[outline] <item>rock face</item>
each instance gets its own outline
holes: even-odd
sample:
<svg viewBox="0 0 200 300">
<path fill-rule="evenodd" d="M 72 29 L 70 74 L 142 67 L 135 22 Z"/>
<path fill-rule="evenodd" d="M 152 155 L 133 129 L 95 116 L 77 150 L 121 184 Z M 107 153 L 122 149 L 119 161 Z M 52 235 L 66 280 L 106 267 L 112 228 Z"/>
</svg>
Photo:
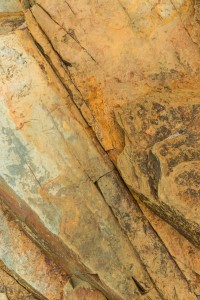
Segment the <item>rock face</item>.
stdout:
<svg viewBox="0 0 200 300">
<path fill-rule="evenodd" d="M 197 300 L 200 296 L 200 233 L 199 214 L 200 154 L 199 133 L 200 107 L 199 78 L 200 61 L 199 46 L 199 3 L 190 0 L 146 1 L 106 1 L 22 0 L 19 4 L 16 0 L 0 4 L 0 79 L 0 215 L 0 260 L 3 274 L 9 274 L 9 280 L 2 280 L 2 297 L 10 299 L 79 300 L 158 300 Z M 19 286 L 15 279 L 24 287 Z"/>
<path fill-rule="evenodd" d="M 64 299 L 71 300 L 85 299 L 90 300 L 106 300 L 106 298 L 97 290 L 93 288 L 88 284 L 86 282 L 82 282 L 76 278 L 74 278 L 73 283 L 72 285 L 69 281 L 65 286 L 63 296 L 64 294 Z"/>
<path fill-rule="evenodd" d="M 159 93 L 139 98 L 133 103 L 127 104 L 116 110 L 117 118 L 126 135 L 125 148 L 118 158 L 118 166 L 123 177 L 130 188 L 136 193 L 141 195 L 140 198 L 159 215 L 166 220 L 198 247 L 200 244 L 200 226 L 198 217 L 200 212 L 199 200 L 200 196 L 200 134 L 199 130 L 200 112 L 200 96 L 193 91 L 179 91 L 175 93 Z"/>
<path fill-rule="evenodd" d="M 3 300 L 12 300 L 17 299 L 21 300 L 26 299 L 33 300 L 37 300 L 31 293 L 24 288 L 12 277 L 7 274 L 4 270 L 0 269 L 0 281 L 1 285 L 0 290 L 0 299 Z"/>
<path fill-rule="evenodd" d="M 0 206 L 0 243 L 1 247 L 0 252 L 0 266 L 8 273 L 19 281 L 21 285 L 25 286 L 37 296 L 43 299 L 59 300 L 62 297 L 65 284 L 67 284 L 69 276 L 62 271 L 47 257 L 42 252 L 24 233 L 20 227 L 5 208 L 6 207 Z M 9 298 L 10 283 L 4 284 L 7 288 Z M 17 297 L 16 291 L 12 297 Z"/>
<path fill-rule="evenodd" d="M 8 0 L 6 1 L 1 1 L 0 6 L 0 12 L 5 12 L 10 13 L 11 11 L 11 13 L 20 11 L 21 10 L 20 3 L 18 1 L 14 0 Z"/>
<path fill-rule="evenodd" d="M 28 57 L 21 46 L 16 34 L 8 37 L 2 38 L 3 46 L 1 50 L 1 56 L 7 58 L 3 60 L 7 65 L 5 69 L 15 69 L 11 79 L 8 73 L 2 73 L 2 85 L 1 120 L 2 128 L 1 132 L 2 156 L 1 172 L 2 176 L 2 184 L 1 193 L 8 199 L 7 204 L 34 232 L 39 238 L 44 239 L 51 251 L 62 260 L 66 271 L 82 276 L 95 283 L 107 293 L 110 293 L 121 299 L 125 290 L 127 299 L 139 295 L 132 277 L 136 279 L 144 290 L 148 291 L 152 285 L 136 254 L 127 240 L 94 183 L 101 177 L 112 170 L 112 164 L 106 162 L 90 141 L 85 130 L 71 114 L 58 94 L 48 85 L 43 73 L 32 57 Z M 89 171 L 93 164 L 87 168 L 79 162 L 82 157 L 85 163 L 92 159 L 94 164 L 99 164 L 99 168 Z M 9 94 L 15 89 L 15 94 L 11 105 Z M 12 197 L 18 197 L 16 203 L 14 208 Z M 28 70 L 36 68 L 34 72 L 27 76 Z M 19 73 L 22 80 L 15 85 Z M 6 45 L 14 50 L 11 56 Z M 27 150 L 27 142 L 31 146 Z M 18 59 L 18 65 L 14 62 Z M 119 259 L 117 253 L 121 253 Z M 96 280 L 95 274 L 99 274 Z M 38 135 L 39 128 L 42 129 Z"/>
<path fill-rule="evenodd" d="M 45 35 L 51 43 L 53 48 L 67 65 L 72 83 L 67 84 L 73 96 L 74 100 L 93 129 L 98 139 L 106 150 L 118 149 L 122 146 L 118 127 L 113 117 L 113 108 L 117 105 L 132 101 L 137 96 L 148 94 L 152 89 L 163 88 L 174 89 L 178 87 L 189 87 L 194 85 L 194 78 L 199 77 L 199 41 L 196 36 L 198 29 L 198 23 L 194 15 L 194 4 L 192 0 L 142 1 L 121 1 L 111 0 L 108 6 L 107 1 L 89 1 L 84 0 L 74 1 L 37 0 L 31 9 L 32 14 Z M 32 34 L 38 43 L 39 39 L 38 33 L 26 19 Z M 198 2 L 195 10 L 199 8 Z"/>
</svg>

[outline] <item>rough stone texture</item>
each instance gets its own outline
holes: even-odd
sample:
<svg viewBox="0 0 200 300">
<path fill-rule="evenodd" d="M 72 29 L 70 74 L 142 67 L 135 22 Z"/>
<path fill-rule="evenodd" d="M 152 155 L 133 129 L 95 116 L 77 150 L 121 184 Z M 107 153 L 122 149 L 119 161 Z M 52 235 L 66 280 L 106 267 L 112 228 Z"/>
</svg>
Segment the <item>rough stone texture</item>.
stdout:
<svg viewBox="0 0 200 300">
<path fill-rule="evenodd" d="M 24 15 L 22 11 L 21 10 L 21 6 L 20 6 L 18 1 L 17 0 L 13 1 L 14 0 L 8 0 L 4 1 L 2 0 L 0 3 L 0 35 L 5 34 L 6 34 L 17 29 L 24 21 Z"/>
<path fill-rule="evenodd" d="M 189 290 L 186 281 L 183 279 L 185 275 L 182 269 L 177 267 L 170 254 L 165 247 L 165 244 L 169 246 L 166 240 L 166 236 L 164 234 L 161 236 L 164 243 L 161 242 L 156 232 L 153 231 L 151 226 L 142 213 L 137 205 L 133 200 L 130 194 L 126 190 L 124 184 L 119 182 L 117 172 L 112 172 L 99 179 L 98 184 L 108 204 L 112 209 L 120 224 L 126 233 L 129 239 L 139 254 L 141 259 L 160 294 L 161 299 L 184 299 L 191 298 L 192 294 L 188 291 L 192 289 L 196 289 L 200 282 L 198 277 L 199 271 L 199 264 L 197 264 L 195 272 L 197 276 L 194 281 L 194 273 L 191 280 L 190 276 L 187 281 L 191 284 Z M 196 258 L 199 259 L 199 253 L 196 249 Z M 188 259 L 193 259 L 195 258 L 187 253 L 188 255 Z M 182 259 L 183 263 L 188 264 L 184 257 Z M 177 250 L 182 251 L 176 243 Z M 167 236 L 168 232 L 166 229 L 165 233 Z M 156 299 L 155 295 L 151 298 Z"/>
<path fill-rule="evenodd" d="M 0 5 L 0 12 L 17 12 L 21 10 L 20 4 L 18 0 L 5 0 L 7 1 L 1 0 Z"/>
<path fill-rule="evenodd" d="M 198 44 L 199 40 L 193 40 L 192 33 L 197 31 L 199 27 L 193 16 L 194 12 L 193 0 L 127 1 L 110 0 L 108 5 L 107 1 L 91 1 L 81 0 L 77 1 L 51 0 L 37 0 L 31 9 L 36 20 L 56 51 L 68 65 L 68 70 L 75 86 L 78 90 L 81 101 L 80 105 L 84 115 L 94 130 L 99 140 L 106 150 L 117 149 L 122 147 L 119 129 L 113 117 L 113 107 L 130 101 L 137 95 L 143 95 L 148 93 L 153 89 L 162 88 L 173 89 L 178 87 L 195 85 L 193 79 L 199 76 L 200 57 Z M 75 89 L 69 86 L 72 91 Z"/>
<path fill-rule="evenodd" d="M 17 2 L 1 4 L 0 55 L 0 137 L 1 158 L 0 163 L 0 194 L 4 203 L 20 221 L 23 229 L 46 253 L 70 275 L 71 279 L 64 285 L 62 300 L 79 300 L 128 299 L 198 300 L 200 295 L 199 217 L 199 72 L 200 66 L 199 43 L 199 1 L 185 0 L 136 1 L 118 0 L 105 1 L 69 0 L 20 0 L 26 22 L 15 7 Z M 11 225 L 13 232 L 19 227 Z M 13 32 L 21 24 L 21 29 Z M 34 290 L 34 282 L 29 284 Z M 21 253 L 20 247 L 15 250 Z M 7 268 L 12 271 L 12 265 Z"/>
<path fill-rule="evenodd" d="M 87 120 L 93 128 L 100 141 L 106 150 L 113 149 L 114 157 L 123 146 L 121 131 L 113 124 L 114 118 L 108 115 L 113 113 L 113 106 L 120 106 L 132 105 L 133 97 L 140 100 L 143 94 L 149 94 L 152 89 L 164 88 L 170 90 L 185 87 L 195 86 L 192 81 L 198 79 L 200 58 L 198 40 L 193 40 L 193 34 L 198 27 L 197 17 L 193 18 L 194 12 L 198 17 L 198 2 L 195 8 L 192 1 L 170 1 L 150 3 L 145 8 L 145 1 L 139 4 L 132 2 L 129 6 L 126 1 L 122 2 L 113 1 L 109 8 L 103 1 L 100 3 L 79 1 L 79 5 L 62 1 L 59 1 L 56 11 L 53 2 L 37 0 L 31 9 L 33 15 L 50 42 L 52 47 L 67 64 L 70 75 L 83 98 L 85 105 L 81 102 L 80 109 Z M 167 219 L 171 224 L 175 222 L 173 218 L 179 218 L 179 225 L 173 224 L 177 228 L 181 229 L 183 234 L 192 239 L 195 244 L 199 245 L 199 230 L 196 221 L 197 211 L 193 221 L 189 216 L 189 221 L 185 223 L 185 211 L 180 210 L 180 215 L 171 211 Z M 31 16 L 27 14 L 27 21 L 34 37 L 39 42 L 37 31 L 31 23 Z M 154 210 L 165 218 L 167 213 L 166 208 L 159 205 Z M 180 91 L 178 96 L 174 91 L 170 101 L 175 101 L 185 93 Z M 129 159 L 125 157 L 124 166 L 117 165 L 119 169 L 126 168 Z M 137 71 L 143 78 L 135 77 L 136 71 L 132 70 L 137 65 Z M 62 19 L 60 11 L 66 12 L 67 18 Z M 117 76 L 124 76 L 128 73 L 134 75 L 122 78 Z M 150 55 L 155 48 L 158 55 Z M 163 186 L 171 184 L 167 182 L 163 182 Z M 165 205 L 167 201 L 160 199 Z M 198 191 L 194 193 L 199 197 Z M 117 142 L 114 146 L 114 138 Z M 151 189 L 155 189 L 152 183 Z M 167 195 L 171 191 L 165 191 Z M 126 47 L 128 41 L 130 46 Z M 98 51 L 100 46 L 102 52 Z M 187 126 L 184 119 L 183 124 Z M 144 191 L 140 192 L 146 196 Z M 184 64 L 181 58 L 184 57 Z M 85 106 L 88 108 L 85 113 Z M 94 115 L 93 120 L 90 114 Z M 173 180 L 172 176 L 167 177 Z M 134 45 L 130 44 L 133 40 Z"/>
<path fill-rule="evenodd" d="M 20 14 L 18 15 L 0 13 L 0 35 L 6 34 L 17 29 L 19 26 L 23 24 L 24 20 L 24 16 Z"/>
<path fill-rule="evenodd" d="M 68 276 L 63 273 L 49 258 L 44 255 L 38 247 L 34 245 L 10 215 L 1 205 L 0 207 L 0 246 L 1 244 L 0 253 L 0 261 L 9 273 L 16 278 L 19 282 L 30 290 L 31 290 L 42 299 L 56 300 L 60 300 L 63 293 L 63 289 L 68 280 Z"/>
<path fill-rule="evenodd" d="M 47 82 L 43 71 L 32 57 L 25 52 L 18 37 L 14 34 L 0 38 L 2 44 L 0 52 L 3 59 L 3 70 L 1 76 L 1 142 L 3 146 L 1 150 L 2 160 L 0 169 L 2 178 L 1 193 L 5 198 L 9 207 L 44 241 L 48 250 L 61 259 L 64 269 L 90 281 L 104 291 L 110 298 L 119 299 L 130 299 L 139 297 L 140 293 L 132 277 L 136 280 L 144 291 L 148 291 L 152 286 L 150 280 L 137 255 L 123 233 L 98 190 L 90 177 L 95 179 L 102 176 L 110 170 L 111 165 L 106 165 L 103 159 L 91 142 L 84 129 L 68 110 L 66 105 L 59 96 Z M 16 199 L 16 204 L 14 204 L 8 187 L 14 191 Z M 92 159 L 92 164 L 84 170 L 84 165 Z M 99 168 L 92 169 L 95 163 Z M 83 165 L 79 162 L 83 156 Z M 21 81 L 16 80 L 20 75 Z M 27 37 L 26 43 L 30 42 Z"/>
<path fill-rule="evenodd" d="M 141 199 L 159 215 L 167 221 L 196 245 L 200 246 L 200 225 L 198 216 L 200 212 L 199 200 L 200 194 L 200 167 L 199 125 L 200 115 L 200 99 L 199 94 L 194 91 L 180 91 L 171 93 L 159 93 L 139 98 L 135 101 L 126 105 L 116 110 L 117 118 L 125 133 L 126 138 L 124 150 L 118 158 L 118 166 L 123 177 L 130 188 L 136 193 L 141 195 Z"/>
<path fill-rule="evenodd" d="M 63 296 L 64 300 L 77 300 L 81 299 L 92 300 L 106 300 L 106 298 L 97 290 L 93 289 L 90 285 L 85 282 L 80 282 L 79 280 L 75 279 L 72 284 L 69 282 L 65 285 L 64 290 Z"/>
<path fill-rule="evenodd" d="M 154 214 L 140 202 L 140 206 L 145 215 L 148 219 L 155 230 L 166 246 L 169 251 L 170 255 L 172 256 L 182 272 L 189 282 L 197 295 L 200 295 L 200 282 L 199 278 L 200 272 L 200 259 L 199 261 L 200 254 L 200 250 L 198 249 L 176 231 L 176 230 Z"/>
<path fill-rule="evenodd" d="M 11 276 L 5 271 L 1 268 L 0 269 L 0 300 L 38 300 L 38 298 L 36 298 L 27 290 L 22 286 Z"/>
</svg>

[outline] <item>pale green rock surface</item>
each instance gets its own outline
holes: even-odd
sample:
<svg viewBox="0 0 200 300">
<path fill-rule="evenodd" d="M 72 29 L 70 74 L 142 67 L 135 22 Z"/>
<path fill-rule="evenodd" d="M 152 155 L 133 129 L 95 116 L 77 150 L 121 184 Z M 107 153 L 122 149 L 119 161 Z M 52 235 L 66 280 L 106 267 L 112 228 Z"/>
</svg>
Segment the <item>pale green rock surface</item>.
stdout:
<svg viewBox="0 0 200 300">
<path fill-rule="evenodd" d="M 1 0 L 0 3 L 0 12 L 16 12 L 21 10 L 20 8 L 19 1 L 17 0 Z"/>
</svg>

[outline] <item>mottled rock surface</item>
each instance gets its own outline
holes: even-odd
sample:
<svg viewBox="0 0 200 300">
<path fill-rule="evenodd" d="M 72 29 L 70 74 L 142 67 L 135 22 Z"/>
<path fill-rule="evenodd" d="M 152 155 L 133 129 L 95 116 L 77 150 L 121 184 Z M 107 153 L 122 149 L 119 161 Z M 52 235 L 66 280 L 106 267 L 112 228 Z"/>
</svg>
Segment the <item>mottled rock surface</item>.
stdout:
<svg viewBox="0 0 200 300">
<path fill-rule="evenodd" d="M 67 0 L 22 0 L 18 1 L 3 1 L 0 5 L 0 195 L 3 205 L 0 209 L 0 258 L 2 269 L 0 297 L 11 299 L 78 300 L 158 300 L 196 300 L 200 298 L 200 253 L 199 200 L 200 172 L 199 161 L 200 95 L 199 82 L 200 58 L 199 1 L 185 0 L 136 1 L 118 0 L 105 1 Z M 3 280 L 5 271 L 9 274 L 10 281 Z M 26 289 L 16 283 L 16 278 Z"/>
<path fill-rule="evenodd" d="M 128 185 L 135 193 L 139 194 L 141 199 L 151 208 L 190 240 L 197 246 L 200 247 L 200 225 L 199 221 L 200 207 L 199 203 L 200 195 L 200 134 L 199 130 L 200 112 L 200 98 L 198 93 L 194 91 L 179 91 L 177 92 L 152 94 L 138 99 L 132 103 L 127 104 L 116 110 L 117 119 L 124 131 L 126 139 L 125 144 L 125 148 L 118 158 L 118 167 L 124 179 Z"/>
<path fill-rule="evenodd" d="M 119 129 L 113 117 L 113 107 L 133 100 L 134 96 L 148 94 L 153 89 L 163 88 L 172 89 L 184 86 L 194 86 L 194 78 L 199 78 L 199 69 L 200 65 L 199 54 L 199 40 L 192 35 L 199 30 L 199 24 L 194 16 L 194 4 L 192 0 L 142 1 L 120 1 L 114 0 L 108 1 L 91 1 L 81 0 L 77 1 L 51 0 L 36 0 L 31 10 L 40 27 L 51 42 L 52 46 L 55 50 L 67 64 L 70 76 L 73 80 L 74 86 L 69 86 L 83 114 L 94 130 L 99 140 L 106 150 L 118 149 L 122 146 Z M 36 39 L 36 32 L 31 30 Z"/>
<path fill-rule="evenodd" d="M 38 300 L 38 299 L 34 297 L 32 293 L 31 293 L 22 286 L 11 276 L 5 271 L 1 268 L 0 269 L 0 299 L 3 300 Z"/>
<path fill-rule="evenodd" d="M 4 62 L 3 67 L 7 72 L 2 71 L 1 94 L 1 146 L 2 161 L 0 169 L 2 178 L 1 189 L 1 194 L 5 196 L 6 202 L 10 209 L 32 230 L 39 240 L 44 240 L 44 246 L 61 261 L 65 270 L 78 275 L 90 281 L 114 299 L 131 299 L 140 295 L 132 277 L 136 280 L 145 292 L 152 288 L 150 280 L 137 255 L 110 211 L 94 182 L 98 178 L 112 170 L 111 162 L 108 165 L 90 140 L 85 129 L 72 114 L 65 103 L 58 93 L 49 85 L 43 72 L 32 56 L 25 52 L 18 37 L 13 34 L 1 38 L 2 46 L 0 52 Z M 87 162 L 92 160 L 92 164 L 88 164 L 89 168 L 84 168 Z M 13 207 L 13 197 L 17 197 L 16 202 Z M 93 169 L 93 164 L 97 164 L 98 168 Z M 21 81 L 16 81 L 20 75 Z M 9 96 L 14 92 L 11 100 Z M 11 76 L 9 70 L 13 70 Z M 26 43 L 30 42 L 27 37 Z M 31 68 L 32 72 L 28 72 Z"/>
<path fill-rule="evenodd" d="M 200 282 L 199 278 L 200 270 L 200 259 L 199 261 L 200 254 L 200 250 L 193 245 L 186 239 L 181 235 L 171 226 L 165 222 L 142 204 L 140 202 L 140 206 L 145 215 L 167 248 L 170 254 L 173 258 L 179 267 L 183 274 L 187 279 L 190 283 L 196 294 L 200 296 Z"/>
<path fill-rule="evenodd" d="M 20 4 L 18 0 L 5 0 L 7 1 L 2 0 L 0 3 L 0 12 L 17 12 L 21 10 L 21 8 Z"/>
<path fill-rule="evenodd" d="M 24 20 L 24 16 L 21 14 L 17 15 L 19 14 L 14 15 L 6 14 L 3 13 L 2 15 L 0 12 L 0 35 L 6 34 L 17 29 L 17 28 L 23 24 Z"/>
<path fill-rule="evenodd" d="M 1 204 L 0 209 L 0 263 L 6 270 L 11 275 L 15 278 L 30 291 L 33 291 L 35 295 L 42 299 L 57 300 L 61 299 L 64 287 L 68 280 L 69 276 L 62 271 L 46 256 L 44 254 L 24 233 L 17 222 L 12 217 L 6 209 Z M 9 283 L 5 285 L 9 290 Z"/>
<path fill-rule="evenodd" d="M 92 300 L 106 300 L 106 298 L 97 290 L 96 290 L 89 285 L 89 284 L 85 282 L 81 282 L 78 278 L 74 278 L 72 281 L 72 283 L 70 282 L 67 283 L 64 288 L 63 295 L 64 300 L 77 300 L 81 299 Z"/>
</svg>

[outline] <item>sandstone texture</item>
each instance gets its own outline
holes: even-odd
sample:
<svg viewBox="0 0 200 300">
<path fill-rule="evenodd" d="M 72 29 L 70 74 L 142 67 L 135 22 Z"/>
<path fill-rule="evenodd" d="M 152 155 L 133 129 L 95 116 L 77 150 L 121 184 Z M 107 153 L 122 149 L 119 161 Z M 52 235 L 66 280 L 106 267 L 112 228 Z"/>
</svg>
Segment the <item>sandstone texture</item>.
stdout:
<svg viewBox="0 0 200 300">
<path fill-rule="evenodd" d="M 118 166 L 123 177 L 129 186 L 135 193 L 142 194 L 141 199 L 159 215 L 169 222 L 173 226 L 194 243 L 198 247 L 200 244 L 199 209 L 200 189 L 200 134 L 199 130 L 200 112 L 200 96 L 193 91 L 179 91 L 176 93 L 159 93 L 147 96 L 132 103 L 123 106 L 116 111 L 117 118 L 126 135 L 125 148 L 118 158 Z"/>
<path fill-rule="evenodd" d="M 65 269 L 94 282 L 104 290 L 113 289 L 113 293 L 120 293 L 115 297 L 122 297 L 125 290 L 127 299 L 139 294 L 132 277 L 136 278 L 144 290 L 149 289 L 151 285 L 147 275 L 130 244 L 123 233 L 94 183 L 100 177 L 112 170 L 112 164 L 106 165 L 104 160 L 93 145 L 80 123 L 72 116 L 60 97 L 48 84 L 40 67 L 22 48 L 16 35 L 2 38 L 4 42 L 0 55 L 7 57 L 3 61 L 7 64 L 6 69 L 15 69 L 11 79 L 8 74 L 2 74 L 2 92 L 1 121 L 2 127 L 1 136 L 3 145 L 1 170 L 2 178 L 2 194 L 10 199 L 6 203 L 34 232 L 42 239 L 48 239 L 47 244 L 58 258 L 66 261 Z M 100 165 L 94 170 L 86 169 L 79 161 L 82 154 L 85 162 L 92 160 L 91 169 L 94 163 Z M 14 88 L 15 92 L 11 107 L 8 103 L 9 99 L 8 95 Z M 12 56 L 5 46 L 11 43 L 16 57 Z M 15 83 L 19 75 L 24 76 L 20 85 Z M 12 199 L 14 192 L 18 199 L 14 205 Z M 35 72 L 30 72 L 27 78 L 28 70 L 36 68 Z M 18 57 L 19 63 L 14 63 Z M 119 259 L 116 253 L 121 253 Z M 26 148 L 29 142 L 31 147 Z M 22 73 L 21 68 L 26 68 Z M 12 122 L 8 126 L 7 121 Z M 76 156 L 76 150 L 80 151 Z M 54 240 L 53 235 L 58 237 Z M 74 261 L 77 256 L 77 263 Z M 11 129 L 14 135 L 11 135 Z"/>
<path fill-rule="evenodd" d="M 59 300 L 200 300 L 200 189 L 200 47 L 200 2 L 191 0 L 153 0 L 147 1 L 109 0 L 75 0 L 13 0 L 0 3 L 0 252 L 0 300 L 28 299 Z"/>
<path fill-rule="evenodd" d="M 41 251 L 24 233 L 20 227 L 5 208 L 1 205 L 0 210 L 0 242 L 1 246 L 0 253 L 0 265 L 3 269 L 17 280 L 20 284 L 25 286 L 28 290 L 33 292 L 37 296 L 42 299 L 48 299 L 57 300 L 61 298 L 65 284 L 67 284 L 69 276 L 62 271 L 47 257 Z M 9 291 L 9 286 L 7 283 L 7 288 Z"/>
<path fill-rule="evenodd" d="M 137 95 L 146 94 L 157 88 L 174 89 L 184 86 L 190 87 L 194 84 L 193 78 L 199 77 L 199 41 L 192 34 L 197 31 L 198 23 L 194 17 L 196 7 L 192 0 L 154 1 L 121 1 L 111 0 L 108 5 L 107 1 L 72 1 L 68 2 L 64 1 L 37 0 L 31 9 L 32 14 L 42 30 L 64 62 L 67 62 L 69 72 L 75 87 L 69 86 L 83 114 L 94 130 L 99 140 L 106 150 L 118 149 L 121 145 L 117 124 L 113 119 L 113 107 L 133 100 Z M 36 30 L 31 30 L 33 35 L 36 36 Z"/>
<path fill-rule="evenodd" d="M 22 300 L 28 299 L 29 300 L 37 300 L 31 293 L 22 286 L 11 276 L 5 271 L 1 268 L 0 271 L 0 299 L 3 300 L 13 300 L 17 299 Z"/>
</svg>

